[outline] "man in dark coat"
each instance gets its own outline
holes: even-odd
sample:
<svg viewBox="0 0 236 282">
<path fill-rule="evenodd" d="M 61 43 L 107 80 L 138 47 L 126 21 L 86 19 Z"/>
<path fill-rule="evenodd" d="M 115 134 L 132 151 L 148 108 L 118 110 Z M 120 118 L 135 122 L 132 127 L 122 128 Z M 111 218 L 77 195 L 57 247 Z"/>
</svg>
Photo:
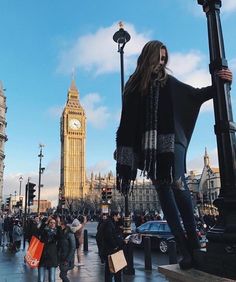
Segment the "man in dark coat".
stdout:
<svg viewBox="0 0 236 282">
<path fill-rule="evenodd" d="M 106 219 L 103 220 L 99 225 L 96 238 L 100 238 L 97 242 L 101 258 L 105 263 L 105 282 L 111 282 L 112 280 L 113 275 L 116 282 L 121 282 L 122 280 L 121 275 L 121 271 L 118 272 L 114 274 L 110 272 L 109 267 L 108 260 L 108 256 L 116 252 L 121 249 L 122 249 L 123 245 L 123 240 L 121 232 L 119 227 L 117 223 L 119 222 L 120 217 L 119 213 L 114 211 L 115 212 L 111 212 L 111 216 Z"/>
<path fill-rule="evenodd" d="M 63 282 L 69 282 L 70 280 L 68 279 L 67 274 L 68 270 L 73 269 L 74 265 L 74 258 L 76 247 L 75 236 L 73 232 L 72 232 L 70 228 L 67 224 L 66 220 L 62 219 L 61 222 L 61 229 L 59 243 L 58 245 L 59 249 L 59 263 L 60 273 L 59 277 L 61 278 Z"/>
</svg>

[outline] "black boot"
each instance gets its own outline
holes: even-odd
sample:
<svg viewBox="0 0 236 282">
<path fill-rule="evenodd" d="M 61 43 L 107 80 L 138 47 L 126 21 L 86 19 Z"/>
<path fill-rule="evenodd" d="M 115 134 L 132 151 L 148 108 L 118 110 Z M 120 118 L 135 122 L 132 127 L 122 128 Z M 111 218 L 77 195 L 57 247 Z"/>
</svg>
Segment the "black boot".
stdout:
<svg viewBox="0 0 236 282">
<path fill-rule="evenodd" d="M 197 234 L 196 231 L 188 232 L 187 230 L 187 246 L 190 254 L 192 258 L 193 266 L 194 264 L 194 252 L 195 250 L 199 250 L 201 247 L 199 239 Z"/>
<path fill-rule="evenodd" d="M 186 238 L 184 234 L 178 234 L 174 236 L 176 237 L 175 238 L 177 243 L 178 250 L 179 249 L 182 256 L 182 258 L 179 262 L 179 265 L 181 269 L 185 270 L 190 269 L 193 265 L 192 255 L 190 253 L 188 248 L 188 244 Z"/>
</svg>

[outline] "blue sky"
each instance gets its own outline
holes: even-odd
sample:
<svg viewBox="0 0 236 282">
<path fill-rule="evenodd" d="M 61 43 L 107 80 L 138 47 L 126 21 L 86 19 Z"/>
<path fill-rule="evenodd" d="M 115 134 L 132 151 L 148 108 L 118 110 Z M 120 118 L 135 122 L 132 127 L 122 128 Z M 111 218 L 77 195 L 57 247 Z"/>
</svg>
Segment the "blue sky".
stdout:
<svg viewBox="0 0 236 282">
<path fill-rule="evenodd" d="M 1 0 L 0 5 L 1 14 L 0 21 L 0 79 L 6 89 L 5 94 L 7 98 L 7 125 L 6 132 L 9 140 L 5 143 L 5 153 L 4 192 L 6 196 L 19 190 L 19 178 L 22 174 L 24 179 L 22 184 L 25 185 L 29 176 L 32 182 L 38 183 L 39 143 L 45 144 L 42 165 L 46 168 L 42 178 L 43 185 L 42 198 L 51 199 L 55 202 L 59 185 L 60 149 L 59 126 L 60 116 L 67 99 L 67 92 L 71 82 L 73 69 L 75 69 L 76 84 L 80 94 L 80 100 L 85 109 L 87 116 L 86 164 L 88 172 L 92 171 L 106 173 L 110 170 L 114 170 L 115 164 L 112 157 L 115 146 L 115 133 L 118 126 L 121 107 L 119 54 L 117 50 L 117 45 L 111 38 L 118 29 L 118 22 L 123 20 L 125 29 L 131 34 L 131 39 L 125 47 L 125 81 L 134 70 L 137 57 L 145 43 L 152 39 L 159 39 L 167 45 L 170 53 L 169 67 L 177 78 L 194 86 L 205 86 L 210 84 L 207 28 L 205 15 L 196 0 L 136 0 L 104 1 L 58 0 L 42 1 L 22 0 Z M 202 169 L 204 150 L 206 146 L 213 166 L 217 166 L 216 140 L 213 130 L 214 116 L 211 101 L 203 105 L 188 152 L 188 169 Z M 227 61 L 236 78 L 236 41 L 235 37 L 236 15 L 236 0 L 222 0 L 221 17 Z M 233 83 L 231 94 L 233 110 L 235 117 L 235 87 Z"/>
</svg>

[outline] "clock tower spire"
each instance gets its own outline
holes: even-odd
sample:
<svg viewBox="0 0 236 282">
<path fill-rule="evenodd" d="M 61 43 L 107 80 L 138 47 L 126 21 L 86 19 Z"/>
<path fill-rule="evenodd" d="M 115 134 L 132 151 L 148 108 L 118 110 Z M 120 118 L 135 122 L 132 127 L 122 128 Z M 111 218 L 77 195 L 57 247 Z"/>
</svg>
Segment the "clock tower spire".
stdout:
<svg viewBox="0 0 236 282">
<path fill-rule="evenodd" d="M 60 136 L 61 142 L 61 162 L 60 183 L 59 200 L 62 200 L 61 205 L 65 199 L 65 206 L 73 205 L 78 200 L 83 198 L 86 192 L 86 177 L 85 154 L 86 128 L 86 118 L 84 110 L 81 105 L 79 99 L 79 92 L 76 86 L 75 80 L 73 77 L 68 91 L 67 98 L 67 102 L 62 114 L 61 119 L 60 126 L 61 132 Z"/>
</svg>

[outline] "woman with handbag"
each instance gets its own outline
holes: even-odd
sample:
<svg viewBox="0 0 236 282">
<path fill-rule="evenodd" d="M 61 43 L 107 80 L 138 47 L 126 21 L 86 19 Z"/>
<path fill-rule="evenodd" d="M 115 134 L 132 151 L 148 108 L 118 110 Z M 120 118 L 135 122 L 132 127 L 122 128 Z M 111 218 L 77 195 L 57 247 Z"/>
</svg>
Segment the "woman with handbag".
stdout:
<svg viewBox="0 0 236 282">
<path fill-rule="evenodd" d="M 102 239 L 102 245 L 97 247 L 99 248 L 100 246 L 100 253 L 102 253 L 104 257 L 100 258 L 105 262 L 105 282 L 111 282 L 114 275 L 114 278 L 115 282 L 120 282 L 122 281 L 121 270 L 116 273 L 112 273 L 109 268 L 108 256 L 122 249 L 123 245 L 123 241 L 122 234 L 121 234 L 119 226 L 116 224 L 119 222 L 120 216 L 119 212 L 111 212 L 111 215 L 101 223 L 97 231 L 101 235 Z"/>
<path fill-rule="evenodd" d="M 56 280 L 55 276 L 56 272 L 56 269 L 59 263 L 58 254 L 58 244 L 60 237 L 61 228 L 59 225 L 59 218 L 56 219 L 52 217 L 49 217 L 48 220 L 42 222 L 42 223 L 39 230 L 39 238 L 44 244 L 42 255 L 40 259 L 38 271 L 38 282 L 44 282 L 45 278 L 46 272 L 48 272 L 48 281 L 51 282 L 55 282 Z"/>
</svg>

